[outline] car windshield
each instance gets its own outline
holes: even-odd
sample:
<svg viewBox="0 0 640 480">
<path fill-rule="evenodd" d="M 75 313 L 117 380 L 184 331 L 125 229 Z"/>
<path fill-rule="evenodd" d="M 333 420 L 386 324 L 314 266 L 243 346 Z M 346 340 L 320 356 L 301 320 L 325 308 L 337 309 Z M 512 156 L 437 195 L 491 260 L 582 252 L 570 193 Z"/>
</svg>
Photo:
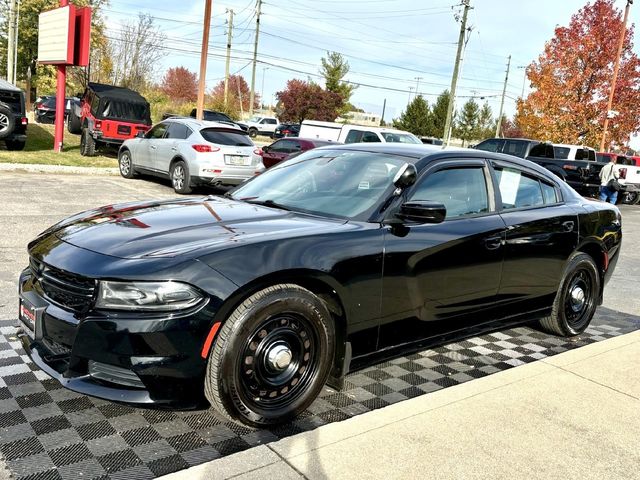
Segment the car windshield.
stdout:
<svg viewBox="0 0 640 480">
<path fill-rule="evenodd" d="M 204 139 L 208 142 L 220 145 L 231 146 L 252 146 L 254 145 L 250 138 L 245 133 L 228 130 L 211 128 L 201 129 L 200 133 Z"/>
<path fill-rule="evenodd" d="M 353 219 L 357 218 L 366 219 L 366 213 L 381 201 L 392 186 L 393 179 L 399 168 L 407 162 L 406 158 L 387 154 L 348 150 L 312 150 L 267 171 L 232 193 L 232 198 L 253 203 L 260 203 L 288 209 L 329 216 Z"/>
<path fill-rule="evenodd" d="M 384 138 L 386 142 L 395 143 L 421 144 L 422 144 L 421 140 L 414 136 L 415 135 L 389 132 L 383 132 L 381 133 Z"/>
<path fill-rule="evenodd" d="M 248 122 L 258 123 L 262 118 L 263 117 L 256 116 L 249 118 Z"/>
</svg>

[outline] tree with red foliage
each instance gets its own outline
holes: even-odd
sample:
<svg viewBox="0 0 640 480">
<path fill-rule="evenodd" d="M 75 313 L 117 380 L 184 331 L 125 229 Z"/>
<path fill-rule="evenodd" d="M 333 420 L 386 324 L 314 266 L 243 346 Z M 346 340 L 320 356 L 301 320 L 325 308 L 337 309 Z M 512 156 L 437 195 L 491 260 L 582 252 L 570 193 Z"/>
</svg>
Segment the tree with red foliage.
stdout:
<svg viewBox="0 0 640 480">
<path fill-rule="evenodd" d="M 164 77 L 161 84 L 161 91 L 172 99 L 185 102 L 195 101 L 197 97 L 197 79 L 196 74 L 183 67 L 177 67 L 173 68 L 169 68 Z"/>
<path fill-rule="evenodd" d="M 245 79 L 240 75 L 230 75 L 228 87 L 228 107 L 233 110 L 246 112 L 250 110 L 250 89 Z M 212 90 L 211 95 L 216 103 L 220 103 L 224 101 L 224 80 L 222 80 Z M 256 94 L 254 102 L 254 109 L 259 108 L 260 102 L 260 96 Z"/>
<path fill-rule="evenodd" d="M 508 118 L 506 115 L 503 115 L 501 125 L 501 136 L 505 138 L 523 138 L 524 135 L 515 118 L 513 120 Z"/>
<path fill-rule="evenodd" d="M 527 137 L 560 143 L 580 143 L 597 147 L 602 135 L 618 42 L 622 27 L 622 12 L 614 7 L 614 0 L 596 0 L 592 3 L 588 3 L 572 17 L 568 26 L 555 28 L 555 37 L 547 42 L 543 53 L 527 68 L 527 75 L 534 90 L 524 101 L 519 102 L 516 121 Z M 640 60 L 633 50 L 633 26 L 626 31 L 612 110 L 619 112 L 610 123 L 607 143 L 625 144 L 631 135 L 640 129 Z"/>
<path fill-rule="evenodd" d="M 314 83 L 296 79 L 288 81 L 285 90 L 276 93 L 276 97 L 281 105 L 282 111 L 279 115 L 280 120 L 286 122 L 295 122 L 300 123 L 306 119 L 311 119 L 321 121 L 333 121 L 338 117 L 340 107 L 342 106 L 343 98 L 340 94 L 322 89 L 320 85 Z"/>
</svg>

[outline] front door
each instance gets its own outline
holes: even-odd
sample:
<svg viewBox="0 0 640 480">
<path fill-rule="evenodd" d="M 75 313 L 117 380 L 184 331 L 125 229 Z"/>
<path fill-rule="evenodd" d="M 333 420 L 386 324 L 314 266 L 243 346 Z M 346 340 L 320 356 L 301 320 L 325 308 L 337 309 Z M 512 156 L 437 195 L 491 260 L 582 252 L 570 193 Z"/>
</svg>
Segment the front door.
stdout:
<svg viewBox="0 0 640 480">
<path fill-rule="evenodd" d="M 161 123 L 156 125 L 146 133 L 145 137 L 140 142 L 139 148 L 135 150 L 137 158 L 134 159 L 135 164 L 145 169 L 155 171 L 154 163 L 157 149 L 164 136 L 166 133 L 168 126 L 166 123 Z"/>
<path fill-rule="evenodd" d="M 478 324 L 484 320 L 483 312 L 491 308 L 499 290 L 504 251 L 503 244 L 505 225 L 495 207 L 495 199 L 489 169 L 484 160 L 448 160 L 431 166 L 406 195 L 406 200 L 427 200 L 444 204 L 447 210 L 446 220 L 439 224 L 407 224 L 389 227 L 385 237 L 385 248 L 382 295 L 382 312 L 378 349 L 412 342 L 455 329 L 463 316 Z"/>
</svg>

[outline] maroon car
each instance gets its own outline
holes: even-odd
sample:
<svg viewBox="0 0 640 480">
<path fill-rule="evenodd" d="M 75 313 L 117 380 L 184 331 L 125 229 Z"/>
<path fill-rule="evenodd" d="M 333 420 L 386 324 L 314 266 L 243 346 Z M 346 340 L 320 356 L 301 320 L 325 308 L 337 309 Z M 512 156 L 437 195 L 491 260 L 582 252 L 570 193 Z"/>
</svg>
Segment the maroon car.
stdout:
<svg viewBox="0 0 640 480">
<path fill-rule="evenodd" d="M 268 168 L 279 163 L 294 154 L 296 154 L 322 146 L 331 145 L 339 145 L 339 143 L 315 139 L 310 139 L 294 137 L 287 137 L 278 140 L 269 145 L 262 148 L 262 161 L 265 167 Z"/>
</svg>

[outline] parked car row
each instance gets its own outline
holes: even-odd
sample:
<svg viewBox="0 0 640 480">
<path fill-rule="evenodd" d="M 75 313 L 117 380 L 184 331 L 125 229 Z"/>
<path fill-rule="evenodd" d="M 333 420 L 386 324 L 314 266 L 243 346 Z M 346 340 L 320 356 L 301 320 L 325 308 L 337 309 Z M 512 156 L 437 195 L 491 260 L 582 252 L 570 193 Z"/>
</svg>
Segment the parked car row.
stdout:
<svg viewBox="0 0 640 480">
<path fill-rule="evenodd" d="M 597 197 L 601 183 L 599 175 L 604 165 L 609 162 L 612 156 L 617 157 L 617 168 L 622 189 L 618 199 L 619 203 L 635 204 L 640 202 L 640 168 L 634 168 L 635 160 L 626 156 L 612 153 L 598 153 L 593 148 L 581 145 L 553 144 L 536 140 L 520 138 L 491 138 L 481 142 L 473 148 L 491 152 L 503 153 L 527 159 L 546 168 L 568 183 L 578 192 L 586 196 Z"/>
<path fill-rule="evenodd" d="M 24 92 L 10 83 L 0 79 L 0 141 L 4 143 L 7 149 L 13 151 L 23 150 L 25 146 L 27 131 L 28 121 L 25 110 L 25 101 Z"/>
</svg>

